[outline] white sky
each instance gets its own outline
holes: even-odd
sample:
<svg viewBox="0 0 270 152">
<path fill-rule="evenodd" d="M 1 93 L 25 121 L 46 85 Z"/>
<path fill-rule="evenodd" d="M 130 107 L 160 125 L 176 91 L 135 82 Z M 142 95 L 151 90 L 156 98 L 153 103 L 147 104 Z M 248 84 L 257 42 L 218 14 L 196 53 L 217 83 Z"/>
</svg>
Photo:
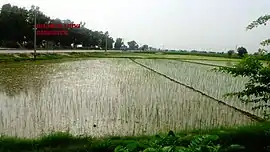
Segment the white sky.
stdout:
<svg viewBox="0 0 270 152">
<path fill-rule="evenodd" d="M 8 3 L 19 6 L 28 8 L 32 5 L 38 5 L 41 11 L 52 18 L 69 19 L 78 23 L 82 21 L 86 22 L 86 27 L 93 30 L 109 31 L 110 35 L 115 38 L 120 37 L 124 38 L 124 41 L 135 40 L 139 45 L 146 44 L 154 47 L 161 48 L 163 44 L 165 48 L 174 49 L 194 49 L 210 51 L 226 51 L 229 49 L 235 49 L 236 45 L 246 47 L 250 53 L 258 50 L 260 41 L 270 38 L 270 26 L 264 26 L 247 32 L 245 28 L 251 21 L 256 20 L 260 15 L 270 14 L 270 0 L 94 0 L 77 0 L 73 1 L 61 0 L 1 0 L 0 5 Z"/>
</svg>

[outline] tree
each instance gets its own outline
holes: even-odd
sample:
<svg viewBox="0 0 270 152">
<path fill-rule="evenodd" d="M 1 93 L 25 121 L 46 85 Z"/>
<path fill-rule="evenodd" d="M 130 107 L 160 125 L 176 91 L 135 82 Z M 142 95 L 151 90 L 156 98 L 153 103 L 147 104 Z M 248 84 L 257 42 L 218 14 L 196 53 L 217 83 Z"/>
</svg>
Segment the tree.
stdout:
<svg viewBox="0 0 270 152">
<path fill-rule="evenodd" d="M 11 6 L 10 4 L 6 4 L 2 6 L 0 13 L 0 42 L 3 47 L 13 47 L 11 48 L 23 46 L 26 48 L 31 49 L 33 48 L 34 30 L 33 31 L 34 25 L 34 14 L 35 10 L 33 5 L 29 10 L 24 8 L 20 8 L 16 6 Z M 82 44 L 86 47 L 93 48 L 101 47 L 99 48 L 105 48 L 106 44 L 106 33 L 99 31 L 93 31 L 89 29 L 85 28 L 85 23 L 80 22 L 81 28 L 58 29 L 61 30 L 68 30 L 68 36 L 60 36 L 56 35 L 44 36 L 37 35 L 37 46 L 41 46 L 46 42 L 51 42 L 55 44 L 60 44 L 62 48 L 70 48 L 71 44 Z M 57 19 L 52 19 L 40 11 L 37 11 L 36 19 L 38 24 L 73 24 L 74 22 L 68 19 L 63 20 L 56 18 Z M 113 38 L 107 35 L 107 44 L 109 50 L 113 47 L 113 42 L 114 42 Z M 36 30 L 55 30 L 53 29 L 40 29 L 40 28 Z"/>
<path fill-rule="evenodd" d="M 120 49 L 121 50 L 125 51 L 129 48 L 124 44 L 123 44 Z"/>
<path fill-rule="evenodd" d="M 124 45 L 123 39 L 121 38 L 117 38 L 115 42 L 114 47 L 115 49 L 120 50 L 121 46 Z"/>
<path fill-rule="evenodd" d="M 146 44 L 142 46 L 142 50 L 144 51 L 148 50 L 148 44 L 147 46 Z"/>
<path fill-rule="evenodd" d="M 246 27 L 246 30 L 250 30 L 259 26 L 260 25 L 267 25 L 267 23 L 270 19 L 270 15 L 265 15 L 258 18 L 258 19 L 254 21 Z M 266 39 L 268 40 L 265 40 L 260 43 L 262 46 L 266 46 L 270 45 L 270 39 Z"/>
<path fill-rule="evenodd" d="M 127 43 L 129 47 L 129 50 L 136 50 L 140 47 L 139 46 L 136 42 L 137 41 L 132 40 L 134 41 L 131 41 Z"/>
<path fill-rule="evenodd" d="M 258 54 L 261 55 L 265 55 L 267 52 L 267 50 L 260 48 L 258 50 Z"/>
<path fill-rule="evenodd" d="M 225 94 L 225 96 L 237 96 L 242 102 L 247 103 L 261 103 L 260 105 L 253 107 L 253 109 L 270 108 L 270 68 L 268 67 L 263 66 L 263 65 L 259 60 L 254 57 L 250 56 L 248 56 L 241 60 L 239 64 L 235 65 L 232 67 L 221 67 L 215 70 L 231 74 L 235 77 L 239 76 L 248 77 L 249 81 L 245 84 L 245 89 L 241 91 L 237 92 L 229 93 Z M 269 119 L 270 114 L 269 112 L 268 114 L 266 109 L 264 112 L 264 119 Z"/>
<path fill-rule="evenodd" d="M 270 15 L 265 15 L 258 18 L 258 19 L 254 21 L 246 27 L 246 30 L 250 30 L 257 27 L 261 25 L 267 25 L 267 24 L 270 20 Z M 260 53 L 265 54 L 267 55 L 264 55 L 264 58 L 268 61 L 269 67 L 270 65 L 270 56 L 269 58 L 270 54 L 269 56 L 270 53 L 267 54 L 265 53 L 268 51 L 261 49 L 259 49 L 259 54 L 262 54 Z M 265 46 L 269 46 L 270 44 L 270 39 L 265 39 L 267 40 L 263 40 L 260 44 L 260 45 Z"/>
<path fill-rule="evenodd" d="M 234 50 L 229 50 L 228 53 L 229 58 L 230 57 L 234 54 Z"/>
<path fill-rule="evenodd" d="M 243 59 L 237 64 L 232 67 L 221 67 L 214 70 L 231 74 L 235 77 L 238 76 L 248 77 L 249 79 L 247 83 L 245 85 L 245 89 L 241 91 L 237 92 L 229 93 L 225 94 L 225 96 L 237 96 L 242 102 L 247 103 L 255 103 L 260 104 L 252 108 L 255 109 L 259 109 L 263 108 L 264 112 L 264 117 L 265 121 L 270 119 L 270 115 L 269 111 L 270 107 L 270 64 L 269 66 L 265 66 L 255 57 L 249 56 L 247 56 Z M 248 30 L 263 24 L 266 25 L 266 21 L 270 20 L 270 15 L 261 16 L 258 20 L 254 21 L 249 25 L 247 27 Z M 261 44 L 261 45 L 265 46 L 270 44 L 269 38 L 268 40 L 264 40 Z M 243 49 L 238 49 L 238 53 L 242 53 L 242 55 L 247 51 L 246 50 L 242 48 Z M 268 55 L 265 55 L 265 58 L 268 59 Z M 270 52 L 269 55 L 270 57 Z"/>
<path fill-rule="evenodd" d="M 246 49 L 247 48 L 242 47 L 238 47 L 240 48 L 237 48 L 238 55 L 241 57 L 242 57 L 246 54 L 248 53 Z"/>
<path fill-rule="evenodd" d="M 20 45 L 22 45 L 23 40 L 24 42 L 24 37 L 28 38 L 31 37 L 30 35 L 33 31 L 27 21 L 30 20 L 29 16 L 30 16 L 29 12 L 23 8 L 19 8 L 16 6 L 11 6 L 10 4 L 6 4 L 2 6 L 2 7 L 0 15 L 0 40 L 4 41 L 4 45 L 5 44 L 12 47 L 12 46 L 17 47 Z"/>
</svg>

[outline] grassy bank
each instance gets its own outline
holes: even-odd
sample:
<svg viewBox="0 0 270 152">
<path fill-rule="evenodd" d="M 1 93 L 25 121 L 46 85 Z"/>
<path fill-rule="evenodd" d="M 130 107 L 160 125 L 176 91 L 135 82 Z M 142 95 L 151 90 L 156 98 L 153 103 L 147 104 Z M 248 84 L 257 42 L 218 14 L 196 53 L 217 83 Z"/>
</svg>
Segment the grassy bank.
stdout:
<svg viewBox="0 0 270 152">
<path fill-rule="evenodd" d="M 9 152 L 27 151 L 54 152 L 66 152 L 77 151 L 85 152 L 89 151 L 94 152 L 103 152 L 124 151 L 128 152 L 145 151 L 157 151 L 161 150 L 166 152 L 173 151 L 193 151 L 202 151 L 208 147 L 208 151 L 214 151 L 214 149 L 221 149 L 218 151 L 255 151 L 253 152 L 267 151 L 267 146 L 270 146 L 270 123 L 260 123 L 253 125 L 235 128 L 203 130 L 198 130 L 178 133 L 174 134 L 171 130 L 168 135 L 163 134 L 152 136 L 128 137 L 117 137 L 95 138 L 79 136 L 73 136 L 67 133 L 55 133 L 41 137 L 37 139 L 26 139 L 11 137 L 0 137 L 0 151 Z"/>
<path fill-rule="evenodd" d="M 64 61 L 77 60 L 93 58 L 122 58 L 143 59 L 164 59 L 179 60 L 192 63 L 213 66 L 225 66 L 227 65 L 223 65 L 208 63 L 207 62 L 211 61 L 220 62 L 227 62 L 236 63 L 240 61 L 240 59 L 222 57 L 208 56 L 204 56 L 193 54 L 166 53 L 140 52 L 106 52 L 108 53 L 102 52 L 68 52 L 64 53 L 37 53 L 36 61 L 61 61 L 66 60 Z M 0 63 L 15 62 L 23 62 L 34 61 L 34 57 L 33 53 L 14 53 L 10 54 L 0 54 Z M 261 61 L 266 65 L 268 65 L 266 61 Z"/>
<path fill-rule="evenodd" d="M 167 59 L 194 60 L 201 60 L 222 61 L 240 61 L 237 59 L 232 59 L 220 57 L 208 57 L 204 56 L 188 55 L 170 54 L 166 54 L 156 53 L 157 54 L 151 53 L 143 53 L 123 52 L 106 52 L 108 53 L 102 52 L 71 52 L 69 53 L 37 53 L 36 61 L 37 60 L 44 60 L 61 59 L 82 58 L 132 58 L 136 58 L 145 59 L 143 58 L 152 59 Z M 34 59 L 34 58 L 33 54 L 27 53 L 15 53 L 13 54 L 0 54 L 0 62 L 21 61 L 30 61 Z"/>
</svg>

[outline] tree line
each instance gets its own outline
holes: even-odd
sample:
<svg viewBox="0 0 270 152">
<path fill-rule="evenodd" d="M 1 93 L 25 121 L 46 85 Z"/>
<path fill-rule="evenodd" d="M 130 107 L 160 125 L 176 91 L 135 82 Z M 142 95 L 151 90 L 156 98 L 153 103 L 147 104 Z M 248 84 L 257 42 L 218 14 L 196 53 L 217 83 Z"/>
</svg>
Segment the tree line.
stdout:
<svg viewBox="0 0 270 152">
<path fill-rule="evenodd" d="M 61 24 L 75 24 L 74 22 L 68 19 L 61 20 L 60 18 L 53 19 L 46 15 L 42 12 L 38 10 L 37 11 L 33 5 L 29 10 L 17 6 L 13 6 L 10 4 L 4 4 L 1 9 L 0 14 L 0 47 L 9 48 L 19 48 L 34 49 L 34 17 L 36 11 L 36 23 L 40 25 L 43 24 L 52 24 L 56 25 Z M 94 31 L 85 27 L 85 23 L 80 22 L 80 28 L 67 28 L 68 35 L 63 36 L 53 35 L 38 35 L 36 45 L 37 43 L 37 48 L 56 49 L 67 49 L 76 48 L 77 44 L 81 44 L 83 47 L 83 49 L 105 49 L 107 44 L 107 49 L 124 50 L 139 50 L 150 51 L 161 50 L 149 46 L 145 44 L 141 46 L 134 40 L 125 43 L 123 38 L 117 38 L 115 39 L 109 35 L 109 32 L 98 31 Z M 185 54 L 185 53 L 202 55 L 213 56 L 225 56 L 235 58 L 243 57 L 244 55 L 248 53 L 247 49 L 243 47 L 240 47 L 235 50 L 229 50 L 226 52 L 210 52 L 194 50 L 190 51 L 180 50 L 181 51 L 168 50 L 166 49 L 162 51 L 169 52 L 173 52 Z M 262 59 L 270 58 L 270 53 L 263 49 L 259 49 L 254 55 Z M 257 26 L 261 23 L 266 20 L 268 16 L 264 16 L 259 18 L 257 22 L 254 21 L 248 28 L 252 28 Z M 261 43 L 263 47 L 269 44 L 269 40 L 266 40 Z"/>
<path fill-rule="evenodd" d="M 19 48 L 34 49 L 34 30 L 35 26 L 34 22 L 35 14 L 36 12 L 36 23 L 40 25 L 43 24 L 75 24 L 74 22 L 68 19 L 63 20 L 58 18 L 54 19 L 51 18 L 42 12 L 38 10 L 33 6 L 29 10 L 17 6 L 13 6 L 10 4 L 5 4 L 1 7 L 0 16 L 0 47 L 9 48 Z M 98 31 L 94 31 L 89 29 L 85 27 L 85 23 L 80 22 L 80 28 L 67 28 L 68 35 L 64 36 L 52 35 L 38 35 L 36 39 L 37 48 L 66 48 L 68 49 L 73 46 L 80 44 L 85 48 L 90 49 L 105 49 L 107 44 L 107 49 L 115 49 L 119 50 L 122 49 L 139 50 L 137 49 L 145 50 L 151 48 L 147 45 L 139 46 L 135 40 L 128 42 L 126 46 L 122 38 L 116 38 L 114 41 L 114 38 L 110 36 L 108 32 Z M 52 29 L 45 29 L 48 30 L 54 30 Z"/>
</svg>

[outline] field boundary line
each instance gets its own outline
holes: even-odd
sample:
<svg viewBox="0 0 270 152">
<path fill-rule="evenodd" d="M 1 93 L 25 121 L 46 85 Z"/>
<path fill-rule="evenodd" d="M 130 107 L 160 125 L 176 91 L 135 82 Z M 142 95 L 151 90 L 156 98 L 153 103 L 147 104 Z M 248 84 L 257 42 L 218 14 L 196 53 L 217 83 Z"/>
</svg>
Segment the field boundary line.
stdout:
<svg viewBox="0 0 270 152">
<path fill-rule="evenodd" d="M 264 122 L 266 121 L 262 118 L 258 116 L 243 110 L 235 107 L 231 105 L 226 103 L 226 102 L 220 100 L 208 95 L 205 93 L 192 87 L 178 81 L 168 76 L 153 69 L 145 65 L 138 62 L 133 59 L 129 58 L 130 60 L 136 64 L 153 72 L 168 79 L 173 82 L 183 86 L 192 90 L 215 101 L 217 101 L 217 102 L 233 109 L 249 117 L 254 120 L 258 121 L 259 122 Z"/>
<path fill-rule="evenodd" d="M 205 63 L 201 63 L 187 60 L 177 60 L 175 61 L 184 62 L 196 64 L 208 66 L 219 67 L 231 67 L 229 66 L 225 66 L 213 64 Z"/>
</svg>

